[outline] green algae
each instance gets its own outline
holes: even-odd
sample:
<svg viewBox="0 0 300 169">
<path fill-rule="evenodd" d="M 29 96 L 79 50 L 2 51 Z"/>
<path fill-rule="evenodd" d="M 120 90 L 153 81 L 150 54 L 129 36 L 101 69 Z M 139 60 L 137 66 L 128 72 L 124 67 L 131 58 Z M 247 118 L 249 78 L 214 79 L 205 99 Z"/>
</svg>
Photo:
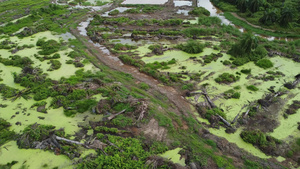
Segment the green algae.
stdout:
<svg viewBox="0 0 300 169">
<path fill-rule="evenodd" d="M 0 85 L 2 83 L 7 85 L 8 86 L 18 89 L 22 89 L 25 87 L 23 87 L 18 84 L 14 83 L 14 79 L 12 75 L 13 72 L 19 73 L 21 72 L 21 68 L 9 66 L 6 66 L 1 63 L 0 64 L 0 68 L 2 71 L 1 73 L 0 71 L 0 76 L 3 80 L 4 81 L 0 81 Z"/>
<path fill-rule="evenodd" d="M 182 148 L 175 148 L 177 149 L 166 151 L 165 153 L 158 155 L 165 158 L 166 158 L 175 163 L 177 163 L 183 166 L 185 166 L 185 159 L 180 157 L 182 156 L 179 153 Z"/>
<path fill-rule="evenodd" d="M 286 120 L 283 116 L 284 111 L 288 108 L 288 105 L 293 104 L 291 103 L 295 100 L 300 100 L 300 94 L 299 94 L 292 99 L 291 99 L 287 102 L 285 107 L 284 107 L 282 112 L 279 117 L 280 124 L 270 135 L 278 139 L 286 139 L 288 142 L 289 136 L 293 136 L 295 138 L 299 136 L 300 136 L 300 133 L 298 129 L 297 130 L 299 120 L 300 118 L 300 110 L 298 110 L 296 114 L 289 115 L 287 119 Z M 297 92 L 299 93 L 299 91 Z"/>
<path fill-rule="evenodd" d="M 12 169 L 21 168 L 23 164 L 29 168 L 43 168 L 41 167 L 45 164 L 52 168 L 55 167 L 67 169 L 69 168 L 73 168 L 72 166 L 72 162 L 67 156 L 61 155 L 55 155 L 53 152 L 45 151 L 37 149 L 19 149 L 16 143 L 16 141 L 12 141 L 8 143 L 7 143 L 0 148 L 0 164 L 5 164 L 12 161 L 18 161 L 18 163 L 12 166 Z"/>
<path fill-rule="evenodd" d="M 4 108 L 0 108 L 0 113 L 1 111 L 0 117 L 8 121 L 12 124 L 19 122 L 21 122 L 21 125 L 11 125 L 11 129 L 18 133 L 22 132 L 25 127 L 36 122 L 40 124 L 54 125 L 57 128 L 64 128 L 67 135 L 68 134 L 73 134 L 81 129 L 78 126 L 78 124 L 84 125 L 88 125 L 88 121 L 100 121 L 103 117 L 100 115 L 94 115 L 89 112 L 86 112 L 81 114 L 77 113 L 74 117 L 66 117 L 64 114 L 63 108 L 53 109 L 46 107 L 47 111 L 47 114 L 41 113 L 36 111 L 36 108 L 29 108 L 36 102 L 33 100 L 27 100 L 20 98 L 13 102 L 9 100 L 1 100 L 1 104 L 7 104 L 8 106 Z M 51 98 L 44 100 L 48 103 L 50 103 Z M 84 116 L 88 116 L 88 118 L 84 121 Z M 46 104 L 49 106 L 51 104 Z M 43 119 L 39 119 L 42 117 Z"/>
<path fill-rule="evenodd" d="M 216 105 L 224 110 L 229 121 L 232 121 L 239 112 L 247 111 L 245 109 L 241 111 L 242 106 L 250 104 L 249 102 L 260 99 L 267 93 L 270 86 L 274 86 L 276 91 L 283 87 L 283 82 L 281 78 L 278 78 L 273 81 L 265 81 L 252 78 L 249 79 L 245 78 L 249 75 L 240 74 L 240 80 L 234 83 L 225 85 L 216 83 L 214 79 L 224 72 L 235 74 L 243 69 L 251 69 L 251 74 L 254 76 L 260 76 L 266 74 L 267 71 L 280 71 L 285 74 L 284 79 L 288 81 L 292 81 L 295 75 L 300 72 L 295 71 L 295 68 L 300 67 L 300 64 L 288 59 L 277 56 L 269 59 L 275 64 L 273 68 L 267 70 L 257 67 L 252 61 L 242 66 L 233 69 L 228 66 L 223 66 L 222 61 L 229 60 L 231 56 L 226 54 L 225 54 L 215 62 L 203 65 L 190 59 L 190 57 L 194 57 L 203 61 L 202 56 L 220 52 L 206 47 L 203 52 L 199 54 L 188 54 L 182 51 L 166 51 L 163 55 L 148 57 L 142 57 L 142 60 L 146 63 L 152 63 L 156 61 L 162 62 L 163 61 L 168 61 L 175 58 L 178 62 L 169 69 L 159 71 L 166 72 L 179 73 L 183 71 L 181 68 L 182 66 L 186 67 L 185 71 L 193 73 L 200 72 L 205 72 L 202 77 L 214 72 L 214 74 L 207 79 L 198 84 L 198 86 L 208 83 L 207 92 L 212 98 L 219 97 L 214 102 Z M 284 119 L 282 113 L 278 117 L 280 124 L 270 135 L 278 139 L 287 139 L 289 135 L 299 136 L 299 132 L 297 129 L 297 123 L 300 118 L 299 110 L 295 115 L 290 115 L 288 119 Z M 271 158 L 252 145 L 244 142 L 240 137 L 241 127 L 233 134 L 227 134 L 224 128 L 219 130 L 215 129 L 209 129 L 212 134 L 226 138 L 229 142 L 234 143 L 239 147 L 246 150 L 252 154 L 261 158 Z M 219 96 L 226 91 L 235 87 L 239 85 L 241 89 L 237 90 L 241 93 L 240 99 L 223 99 Z M 259 88 L 259 91 L 253 92 L 246 89 L 247 85 L 255 85 Z M 197 120 L 209 124 L 207 120 L 200 117 L 195 113 L 198 117 Z M 147 53 L 144 48 L 141 48 L 141 55 Z M 195 103 L 194 97 L 189 97 L 188 100 Z M 283 161 L 284 157 L 278 157 L 278 161 Z M 296 95 L 299 91 L 297 88 L 293 91 Z M 205 101 L 201 96 L 198 101 Z M 298 94 L 294 100 L 299 100 Z M 292 101 L 291 99 L 288 103 L 289 105 Z"/>
<path fill-rule="evenodd" d="M 46 60 L 42 62 L 33 56 L 39 52 L 41 50 L 36 46 L 36 42 L 40 39 L 45 38 L 48 40 L 54 39 L 52 40 L 60 41 L 64 39 L 62 38 L 57 35 L 52 34 L 49 30 L 45 32 L 41 32 L 33 35 L 33 36 L 20 39 L 18 37 L 14 36 L 8 39 L 16 43 L 20 46 L 25 45 L 34 45 L 35 47 L 28 49 L 29 48 L 25 49 L 19 51 L 15 53 L 15 55 L 26 56 L 30 58 L 34 63 L 33 64 L 34 67 L 40 67 L 43 71 L 44 72 L 48 74 L 48 77 L 54 80 L 58 80 L 62 77 L 70 77 L 70 76 L 75 74 L 75 72 L 80 68 L 76 68 L 74 65 L 70 64 L 66 64 L 66 61 L 70 59 L 67 55 L 69 52 L 74 51 L 70 48 L 66 47 L 64 50 L 57 52 L 61 57 L 58 59 L 61 63 L 62 64 L 60 69 L 49 71 L 48 70 L 50 66 L 47 60 Z M 2 54 L 1 57 L 6 58 L 7 58 L 12 55 L 8 50 L 1 50 Z M 96 69 L 91 63 L 89 64 L 85 64 L 84 70 L 94 70 Z"/>
<path fill-rule="evenodd" d="M 240 148 L 241 148 L 258 157 L 265 159 L 271 158 L 271 156 L 269 156 L 265 155 L 262 151 L 254 147 L 252 144 L 244 142 L 240 136 L 241 131 L 242 133 L 242 128 L 237 129 L 237 131 L 236 132 L 232 134 L 228 134 L 225 132 L 225 128 L 217 129 L 213 128 L 209 128 L 209 130 L 211 133 L 220 137 L 226 138 L 229 142 L 234 143 Z"/>
</svg>

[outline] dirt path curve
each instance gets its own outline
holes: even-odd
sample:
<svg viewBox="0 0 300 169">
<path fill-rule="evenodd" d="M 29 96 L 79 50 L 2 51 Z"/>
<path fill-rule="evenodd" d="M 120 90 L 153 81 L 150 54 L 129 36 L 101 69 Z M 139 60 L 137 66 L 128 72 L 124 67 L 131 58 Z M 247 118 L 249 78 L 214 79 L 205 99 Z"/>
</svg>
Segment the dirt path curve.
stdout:
<svg viewBox="0 0 300 169">
<path fill-rule="evenodd" d="M 158 81 L 152 77 L 147 75 L 143 73 L 140 73 L 138 69 L 135 67 L 123 64 L 117 57 L 111 54 L 108 54 L 103 48 L 107 50 L 106 48 L 102 46 L 101 49 L 93 44 L 90 40 L 88 36 L 84 36 L 80 34 L 80 32 L 76 29 L 71 28 L 70 30 L 72 34 L 86 46 L 89 53 L 90 53 L 96 57 L 105 65 L 111 68 L 111 69 L 119 71 L 130 74 L 136 79 L 139 81 L 146 83 L 154 89 L 158 91 L 163 95 L 164 95 L 173 103 L 174 103 L 178 110 L 186 116 L 188 116 L 187 111 L 192 112 L 191 104 L 177 91 L 172 87 L 168 86 L 164 86 Z"/>
<path fill-rule="evenodd" d="M 240 17 L 237 13 L 233 12 L 231 12 L 232 15 L 237 18 L 245 22 L 249 25 L 253 27 L 268 31 L 273 32 L 275 32 L 275 30 L 263 28 L 263 27 L 256 25 L 253 24 L 249 22 L 244 18 Z"/>
</svg>

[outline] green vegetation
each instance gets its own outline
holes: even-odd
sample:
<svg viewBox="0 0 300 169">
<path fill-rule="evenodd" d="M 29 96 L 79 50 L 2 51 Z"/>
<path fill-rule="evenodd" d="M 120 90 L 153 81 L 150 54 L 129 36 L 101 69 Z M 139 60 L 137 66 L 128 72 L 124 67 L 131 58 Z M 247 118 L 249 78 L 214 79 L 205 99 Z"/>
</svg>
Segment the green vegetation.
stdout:
<svg viewBox="0 0 300 169">
<path fill-rule="evenodd" d="M 143 82 L 142 81 L 139 85 L 141 89 L 146 90 L 147 90 L 151 87 L 149 85 Z"/>
<path fill-rule="evenodd" d="M 30 65 L 34 63 L 33 62 L 30 58 L 26 57 L 22 57 L 18 55 L 12 55 L 14 56 L 9 56 L 10 59 L 2 58 L 0 56 L 0 63 L 2 63 L 7 66 L 11 66 L 20 67 L 22 68 Z"/>
<path fill-rule="evenodd" d="M 180 44 L 175 47 L 187 53 L 194 54 L 201 53 L 203 50 L 205 46 L 203 43 L 193 40 L 188 40 L 190 41 L 186 41 L 188 42 L 184 44 Z"/>
<path fill-rule="evenodd" d="M 126 13 L 148 13 L 148 14 L 156 12 L 160 10 L 164 9 L 164 7 L 160 5 L 156 5 L 140 4 L 128 4 L 124 5 L 121 6 L 131 7 L 135 7 L 136 8 L 129 9 L 124 12 Z"/>
<path fill-rule="evenodd" d="M 10 131 L 9 128 L 11 126 L 10 123 L 5 120 L 1 118 L 0 119 L 0 146 L 1 146 L 7 142 L 14 139 L 15 137 L 15 133 L 14 131 Z"/>
<path fill-rule="evenodd" d="M 161 153 L 168 150 L 157 144 L 152 144 L 149 151 L 145 151 L 143 148 L 143 143 L 139 140 L 135 138 L 124 138 L 117 136 L 110 135 L 106 135 L 109 141 L 116 145 L 116 147 L 109 146 L 105 147 L 103 151 L 108 155 L 102 154 L 100 151 L 97 156 L 92 159 L 84 159 L 83 162 L 78 165 L 77 168 L 118 168 L 122 166 L 122 168 L 144 168 L 146 160 L 149 156 Z"/>
<path fill-rule="evenodd" d="M 202 7 L 195 7 L 194 9 L 188 12 L 189 15 L 193 15 L 197 16 L 202 15 L 210 16 L 210 12 L 206 9 Z"/>
<path fill-rule="evenodd" d="M 262 59 L 258 60 L 255 64 L 260 67 L 265 69 L 273 67 L 273 63 L 268 59 Z"/>
<path fill-rule="evenodd" d="M 245 74 L 251 74 L 251 69 L 242 69 L 241 72 Z"/>
<path fill-rule="evenodd" d="M 136 46 L 125 44 L 118 43 L 114 45 L 114 49 L 117 50 L 129 50 L 135 49 L 139 48 Z"/>
<path fill-rule="evenodd" d="M 282 143 L 281 141 L 271 136 L 265 134 L 259 130 L 253 130 L 249 131 L 242 131 L 240 135 L 242 139 L 246 142 L 250 143 L 257 146 L 268 154 L 273 152 L 271 151 L 274 149 L 276 149 L 277 145 Z"/>
<path fill-rule="evenodd" d="M 213 61 L 218 61 L 216 60 L 224 55 L 222 53 L 214 54 L 216 53 L 212 53 L 209 55 L 205 55 L 204 58 L 204 62 L 207 64 L 212 62 Z"/>
<path fill-rule="evenodd" d="M 250 85 L 246 87 L 248 88 L 246 89 L 253 91 L 258 91 L 259 90 L 256 86 L 252 85 Z"/>
<path fill-rule="evenodd" d="M 109 11 L 108 15 L 113 15 L 111 16 L 118 15 L 120 13 L 119 10 L 114 10 L 110 12 Z"/>
<path fill-rule="evenodd" d="M 31 147 L 31 143 L 35 141 L 42 141 L 49 137 L 50 132 L 53 132 L 55 128 L 55 126 L 49 125 L 45 125 L 34 124 L 27 126 L 24 130 L 22 135 L 18 140 L 17 145 L 18 143 L 19 148 L 24 148 L 28 149 L 29 148 L 34 148 L 32 147 Z"/>
<path fill-rule="evenodd" d="M 237 79 L 238 81 L 240 77 L 238 76 L 233 75 L 233 74 L 228 73 L 224 73 L 220 75 L 219 76 L 219 77 L 214 80 L 218 83 L 232 83 L 237 81 Z"/>
<path fill-rule="evenodd" d="M 235 99 L 239 99 L 240 97 L 240 92 L 235 91 L 234 89 L 231 89 L 224 92 L 224 98 L 227 99 L 234 98 Z"/>
<path fill-rule="evenodd" d="M 214 116 L 219 115 L 225 119 L 226 119 L 226 115 L 223 111 L 218 108 L 212 108 L 214 109 L 207 110 L 205 114 L 205 118 L 209 120 L 213 117 L 211 116 Z"/>
<path fill-rule="evenodd" d="M 221 20 L 217 17 L 199 17 L 198 20 L 198 24 L 201 25 L 210 26 L 215 25 L 219 25 L 221 24 Z"/>
<path fill-rule="evenodd" d="M 277 35 L 282 36 L 286 36 L 290 34 L 282 32 L 299 32 L 298 14 L 300 9 L 296 6 L 299 6 L 299 2 L 295 0 L 288 1 L 284 2 L 276 1 L 263 1 L 259 0 L 251 1 L 240 0 L 240 1 L 219 0 L 214 0 L 213 3 L 226 12 L 225 13 L 226 18 L 230 20 L 235 24 L 245 27 L 247 30 L 251 30 L 259 34 L 262 30 L 258 28 L 255 28 L 240 20 L 231 15 L 229 12 L 237 12 L 239 16 L 243 17 L 249 22 L 256 25 L 262 26 L 266 28 L 278 31 L 274 33 L 271 31 L 263 31 L 267 33 L 266 35 L 276 36 Z"/>
<path fill-rule="evenodd" d="M 252 35 L 252 33 L 247 33 L 245 34 L 244 34 L 241 40 L 235 43 L 232 47 L 228 52 L 230 54 L 235 57 L 234 61 L 232 63 L 237 66 L 240 66 L 250 61 L 254 61 L 254 62 L 258 61 L 263 58 L 267 55 L 267 50 L 262 46 L 258 44 L 258 40 L 256 36 Z"/>
<path fill-rule="evenodd" d="M 56 52 L 60 49 L 61 45 L 61 44 L 54 40 L 50 40 L 46 41 L 43 39 L 39 39 L 36 44 L 36 45 L 41 47 L 42 51 L 37 52 L 42 55 L 48 55 L 52 54 Z"/>
</svg>

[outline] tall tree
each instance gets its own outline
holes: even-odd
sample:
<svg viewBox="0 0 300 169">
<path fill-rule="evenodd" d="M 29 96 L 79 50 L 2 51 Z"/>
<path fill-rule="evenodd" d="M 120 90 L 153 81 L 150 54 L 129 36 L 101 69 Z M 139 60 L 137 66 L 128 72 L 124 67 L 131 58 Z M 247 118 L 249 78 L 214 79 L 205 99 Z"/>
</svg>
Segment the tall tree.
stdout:
<svg viewBox="0 0 300 169">
<path fill-rule="evenodd" d="M 244 34 L 244 35 L 241 41 L 240 42 L 240 46 L 242 50 L 246 53 L 250 53 L 252 49 L 253 50 L 256 49 L 258 45 L 258 41 L 257 37 L 253 35 L 253 34 L 249 32 L 249 33 Z"/>
<path fill-rule="evenodd" d="M 272 8 L 274 9 L 266 9 L 266 11 L 264 11 L 264 15 L 259 19 L 259 23 L 260 22 L 266 25 L 271 25 L 277 21 L 279 17 L 279 13 L 278 9 Z"/>
<path fill-rule="evenodd" d="M 236 2 L 237 8 L 241 11 L 239 12 L 244 12 L 242 13 L 246 12 L 248 4 L 249 4 L 249 0 L 237 0 Z"/>
<path fill-rule="evenodd" d="M 249 10 L 253 13 L 258 11 L 260 7 L 264 6 L 266 3 L 266 1 L 264 0 L 251 0 L 249 6 Z"/>
<path fill-rule="evenodd" d="M 279 24 L 282 26 L 287 26 L 289 23 L 290 22 L 293 20 L 293 15 L 294 17 L 292 9 L 288 7 L 284 7 L 281 11 L 281 15 L 279 19 Z"/>
</svg>

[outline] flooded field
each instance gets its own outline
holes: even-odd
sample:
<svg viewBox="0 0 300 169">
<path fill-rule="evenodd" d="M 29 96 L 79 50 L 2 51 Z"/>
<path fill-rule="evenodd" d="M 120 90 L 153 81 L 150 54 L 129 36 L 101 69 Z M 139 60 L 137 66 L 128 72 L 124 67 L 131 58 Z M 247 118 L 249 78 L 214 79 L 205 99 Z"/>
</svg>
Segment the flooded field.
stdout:
<svg viewBox="0 0 300 169">
<path fill-rule="evenodd" d="M 0 132 L 14 132 L 14 137 L 0 143 L 0 167 L 23 168 L 104 168 L 108 166 L 113 168 L 176 167 L 208 166 L 214 168 L 246 168 L 253 165 L 258 168 L 287 166 L 291 168 L 299 166 L 300 132 L 300 86 L 300 63 L 297 56 L 275 51 L 272 45 L 282 48 L 292 46 L 294 52 L 300 51 L 298 43 L 271 41 L 277 38 L 271 37 L 256 38 L 263 35 L 245 34 L 243 28 L 237 28 L 222 15 L 222 11 L 214 7 L 209 0 L 191 1 L 168 0 L 162 1 L 126 0 L 121 2 L 89 0 L 82 3 L 70 1 L 54 1 L 58 5 L 48 7 L 63 18 L 67 18 L 65 14 L 59 14 L 60 7 L 71 11 L 90 10 L 85 16 L 81 15 L 74 25 L 70 21 L 59 26 L 70 24 L 67 32 L 37 31 L 36 22 L 30 28 L 24 27 L 10 35 L 0 34 Z M 246 47 L 247 36 L 257 41 L 242 55 L 235 54 L 235 47 Z M 24 19 L 32 17 L 28 15 L 12 21 L 17 24 Z M 5 127 L 2 131 L 1 125 Z"/>
</svg>

